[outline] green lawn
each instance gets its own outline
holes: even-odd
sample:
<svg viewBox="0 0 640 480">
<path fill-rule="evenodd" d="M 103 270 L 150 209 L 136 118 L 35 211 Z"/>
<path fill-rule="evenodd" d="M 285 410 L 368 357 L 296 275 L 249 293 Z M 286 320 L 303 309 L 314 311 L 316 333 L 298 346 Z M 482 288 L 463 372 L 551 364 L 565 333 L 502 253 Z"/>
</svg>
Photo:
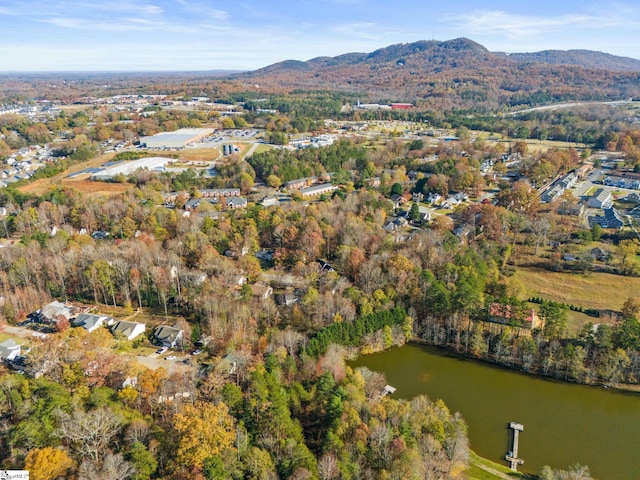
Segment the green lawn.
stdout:
<svg viewBox="0 0 640 480">
<path fill-rule="evenodd" d="M 533 478 L 533 477 L 520 473 L 511 471 L 508 467 L 492 462 L 477 455 L 471 451 L 469 468 L 464 473 L 464 478 L 467 480 L 495 480 L 518 479 L 523 480 Z"/>
<path fill-rule="evenodd" d="M 259 144 L 254 153 L 261 153 L 269 150 L 273 148 L 272 146 L 265 144 Z"/>
<path fill-rule="evenodd" d="M 7 334 L 1 333 L 0 334 L 0 343 L 5 341 L 11 338 L 14 338 L 15 341 L 15 338 Z"/>
</svg>

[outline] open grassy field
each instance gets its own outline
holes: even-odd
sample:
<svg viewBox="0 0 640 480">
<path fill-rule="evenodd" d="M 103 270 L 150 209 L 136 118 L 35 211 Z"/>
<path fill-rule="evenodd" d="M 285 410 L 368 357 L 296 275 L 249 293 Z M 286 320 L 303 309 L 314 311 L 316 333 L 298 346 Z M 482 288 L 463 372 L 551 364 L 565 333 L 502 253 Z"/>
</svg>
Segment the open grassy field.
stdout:
<svg viewBox="0 0 640 480">
<path fill-rule="evenodd" d="M 563 272 L 553 272 L 538 268 L 526 267 L 519 267 L 512 278 L 524 287 L 526 297 L 537 296 L 550 300 L 577 305 L 586 308 L 620 310 L 625 301 L 630 297 L 640 297 L 640 278 L 595 272 L 585 275 Z"/>
<path fill-rule="evenodd" d="M 213 148 L 193 148 L 182 150 L 179 153 L 178 159 L 186 161 L 207 161 L 216 160 L 221 157 L 221 151 L 219 147 Z"/>
<path fill-rule="evenodd" d="M 254 153 L 261 153 L 269 150 L 273 148 L 273 146 L 266 144 L 259 144 Z"/>
</svg>

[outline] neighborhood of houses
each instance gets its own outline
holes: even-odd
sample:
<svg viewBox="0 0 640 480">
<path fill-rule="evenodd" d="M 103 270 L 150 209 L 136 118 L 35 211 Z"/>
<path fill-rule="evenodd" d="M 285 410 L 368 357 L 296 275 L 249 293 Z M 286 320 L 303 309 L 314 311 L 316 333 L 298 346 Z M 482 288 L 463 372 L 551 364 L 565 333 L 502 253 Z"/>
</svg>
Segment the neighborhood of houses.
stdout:
<svg viewBox="0 0 640 480">
<path fill-rule="evenodd" d="M 130 341 L 138 339 L 144 339 L 148 329 L 145 323 L 126 320 L 117 320 L 109 316 L 98 313 L 91 313 L 89 308 L 85 306 L 81 307 L 55 300 L 31 313 L 19 326 L 29 330 L 34 339 L 46 340 L 50 334 L 57 331 L 63 324 L 71 327 L 83 329 L 90 333 L 102 328 L 108 329 L 115 338 Z M 174 325 L 167 325 L 163 324 L 151 329 L 148 339 L 154 345 L 158 346 L 163 353 L 169 349 L 183 350 L 183 330 Z M 23 351 L 22 346 L 10 338 L 0 344 L 0 359 L 10 368 L 24 374 L 28 364 L 28 349 Z M 30 372 L 36 376 L 40 375 L 44 372 Z"/>
<path fill-rule="evenodd" d="M 640 190 L 640 174 L 632 172 L 610 169 L 594 171 L 593 165 L 585 164 L 576 170 L 559 178 L 541 190 L 540 198 L 542 202 L 550 203 L 563 197 L 564 193 L 574 188 L 574 201 L 569 203 L 563 202 L 558 211 L 561 215 L 568 215 L 584 219 L 585 223 L 590 227 L 597 224 L 604 228 L 621 229 L 626 223 L 622 215 L 614 205 L 614 200 L 633 205 L 640 205 L 640 193 L 632 190 Z M 634 218 L 640 218 L 640 208 L 633 208 L 630 213 Z M 579 189 L 579 184 L 588 184 L 588 190 Z"/>
</svg>

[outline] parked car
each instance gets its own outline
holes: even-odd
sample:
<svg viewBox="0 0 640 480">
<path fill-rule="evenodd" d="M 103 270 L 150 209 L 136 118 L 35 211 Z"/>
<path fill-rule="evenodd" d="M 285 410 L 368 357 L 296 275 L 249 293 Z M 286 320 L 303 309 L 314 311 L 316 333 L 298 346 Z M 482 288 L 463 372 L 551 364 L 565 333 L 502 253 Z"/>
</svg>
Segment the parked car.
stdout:
<svg viewBox="0 0 640 480">
<path fill-rule="evenodd" d="M 168 347 L 163 347 L 159 349 L 156 352 L 156 354 L 160 354 L 158 355 L 165 353 L 168 349 Z"/>
<path fill-rule="evenodd" d="M 173 355 L 172 355 L 165 357 L 165 360 L 175 360 L 177 357 Z"/>
</svg>

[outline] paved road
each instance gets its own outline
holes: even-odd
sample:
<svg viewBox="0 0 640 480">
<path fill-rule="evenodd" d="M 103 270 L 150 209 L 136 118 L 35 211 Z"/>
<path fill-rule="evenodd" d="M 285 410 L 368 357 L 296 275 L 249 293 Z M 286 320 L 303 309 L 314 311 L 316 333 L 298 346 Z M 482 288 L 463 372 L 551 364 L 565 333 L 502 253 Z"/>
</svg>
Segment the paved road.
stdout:
<svg viewBox="0 0 640 480">
<path fill-rule="evenodd" d="M 631 100 L 620 100 L 622 101 L 590 102 L 578 102 L 555 104 L 536 107 L 525 109 L 507 113 L 506 115 L 511 116 L 530 112 L 548 110 L 554 110 L 574 107 L 578 106 L 591 105 L 608 105 L 617 106 L 630 104 L 634 101 Z"/>
<path fill-rule="evenodd" d="M 254 141 L 251 146 L 249 150 L 247 152 L 244 157 L 244 161 L 245 160 L 251 157 L 259 145 L 263 143 L 261 142 Z"/>
</svg>

